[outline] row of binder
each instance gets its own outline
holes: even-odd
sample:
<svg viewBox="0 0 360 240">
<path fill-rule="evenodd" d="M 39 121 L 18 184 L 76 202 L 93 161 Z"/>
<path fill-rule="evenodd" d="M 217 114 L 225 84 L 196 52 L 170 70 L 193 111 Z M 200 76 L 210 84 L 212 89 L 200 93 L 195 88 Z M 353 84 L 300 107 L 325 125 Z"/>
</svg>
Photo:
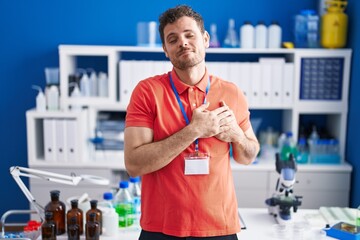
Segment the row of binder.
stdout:
<svg viewBox="0 0 360 240">
<path fill-rule="evenodd" d="M 80 159 L 80 147 L 78 138 L 76 134 L 78 128 L 76 119 L 49 118 L 45 118 L 43 123 L 44 145 L 44 157 L 45 161 L 50 162 L 78 162 Z"/>
<path fill-rule="evenodd" d="M 259 62 L 205 62 L 210 74 L 217 76 L 223 79 L 234 83 L 241 88 L 247 99 L 250 106 L 256 106 L 261 105 L 270 106 L 274 105 L 279 106 L 289 106 L 293 103 L 294 81 L 294 64 L 286 62 L 284 58 L 259 58 Z M 131 93 L 138 82 L 149 77 L 171 71 L 172 67 L 171 63 L 167 61 L 149 61 L 121 60 L 119 63 L 120 84 L 119 85 L 120 101 L 126 105 L 129 101 Z"/>
</svg>

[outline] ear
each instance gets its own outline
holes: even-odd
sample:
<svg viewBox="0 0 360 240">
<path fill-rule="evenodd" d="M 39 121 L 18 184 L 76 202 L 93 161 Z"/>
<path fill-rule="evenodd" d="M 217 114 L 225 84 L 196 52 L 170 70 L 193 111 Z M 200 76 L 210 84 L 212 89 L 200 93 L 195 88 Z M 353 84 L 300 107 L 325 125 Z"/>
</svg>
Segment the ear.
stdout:
<svg viewBox="0 0 360 240">
<path fill-rule="evenodd" d="M 210 40 L 210 36 L 208 32 L 206 30 L 204 33 L 204 42 L 205 48 L 209 48 Z"/>
<path fill-rule="evenodd" d="M 168 55 L 166 48 L 164 44 L 162 44 L 162 47 L 164 51 L 166 57 L 169 58 Z"/>
</svg>

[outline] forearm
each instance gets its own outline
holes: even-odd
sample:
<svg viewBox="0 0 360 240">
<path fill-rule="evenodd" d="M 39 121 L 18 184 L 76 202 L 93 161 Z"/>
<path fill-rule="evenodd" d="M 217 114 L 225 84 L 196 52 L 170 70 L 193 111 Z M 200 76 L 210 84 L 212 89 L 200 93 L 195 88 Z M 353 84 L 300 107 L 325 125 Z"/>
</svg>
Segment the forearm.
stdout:
<svg viewBox="0 0 360 240">
<path fill-rule="evenodd" d="M 161 169 L 167 165 L 185 149 L 192 143 L 194 142 L 197 137 L 197 133 L 189 126 L 185 127 L 176 133 L 160 141 L 153 142 L 149 141 L 149 142 L 135 147 L 127 146 L 125 141 L 125 165 L 129 175 L 134 176 L 140 176 Z"/>
<path fill-rule="evenodd" d="M 244 134 L 240 137 L 238 141 L 234 142 L 232 142 L 233 152 L 233 157 L 236 162 L 243 164 L 248 164 L 252 163 L 255 159 L 260 149 L 259 143 L 258 142 L 256 138 L 249 137 Z"/>
</svg>

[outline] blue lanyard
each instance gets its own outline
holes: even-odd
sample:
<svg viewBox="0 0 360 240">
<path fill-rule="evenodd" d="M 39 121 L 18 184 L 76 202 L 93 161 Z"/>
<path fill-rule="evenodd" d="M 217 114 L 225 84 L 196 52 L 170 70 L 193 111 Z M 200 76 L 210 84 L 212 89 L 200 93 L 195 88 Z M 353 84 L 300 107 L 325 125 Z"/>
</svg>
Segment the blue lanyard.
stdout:
<svg viewBox="0 0 360 240">
<path fill-rule="evenodd" d="M 177 91 L 172 78 L 171 73 L 168 73 L 169 77 L 172 88 L 177 100 L 183 116 L 185 120 L 187 125 L 191 122 L 189 120 L 188 118 L 183 105 L 180 99 L 180 97 Z M 204 104 L 206 103 L 206 97 L 209 91 L 210 87 L 210 78 L 209 76 L 208 82 L 205 93 Z M 198 149 L 199 141 L 197 138 L 195 141 L 195 151 L 198 152 Z"/>
</svg>

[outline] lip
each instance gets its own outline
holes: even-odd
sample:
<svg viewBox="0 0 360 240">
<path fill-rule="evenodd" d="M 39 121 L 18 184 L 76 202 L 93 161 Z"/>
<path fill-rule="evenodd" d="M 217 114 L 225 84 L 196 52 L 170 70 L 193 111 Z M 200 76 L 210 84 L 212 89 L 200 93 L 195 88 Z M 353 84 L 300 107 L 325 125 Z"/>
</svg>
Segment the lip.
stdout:
<svg viewBox="0 0 360 240">
<path fill-rule="evenodd" d="M 186 55 L 193 52 L 192 50 L 188 49 L 186 50 L 181 50 L 180 53 L 179 51 L 177 55 L 179 56 Z"/>
</svg>

